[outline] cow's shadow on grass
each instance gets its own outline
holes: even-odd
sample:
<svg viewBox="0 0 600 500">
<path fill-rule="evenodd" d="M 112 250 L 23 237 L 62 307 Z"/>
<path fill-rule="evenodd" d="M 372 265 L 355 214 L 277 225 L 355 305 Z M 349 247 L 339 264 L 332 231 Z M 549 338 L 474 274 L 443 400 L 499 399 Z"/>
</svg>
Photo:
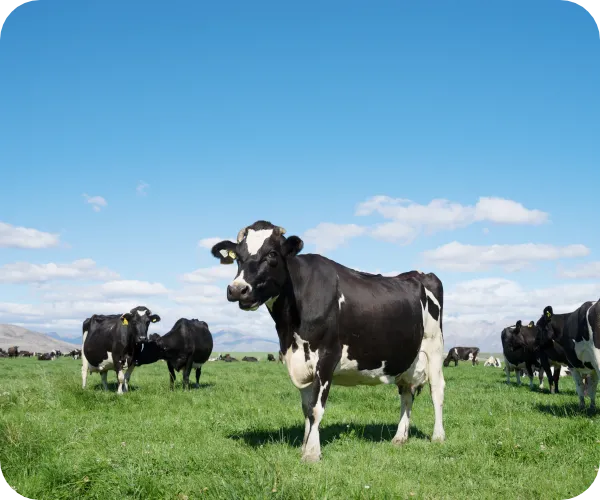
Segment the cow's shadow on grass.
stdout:
<svg viewBox="0 0 600 500">
<path fill-rule="evenodd" d="M 334 424 L 319 427 L 321 445 L 326 445 L 342 438 L 359 439 L 374 442 L 391 442 L 397 430 L 397 424 L 369 424 L 365 425 L 355 424 Z M 297 447 L 301 447 L 304 435 L 304 425 L 283 428 L 276 430 L 256 430 L 230 435 L 230 439 L 243 441 L 250 446 L 257 447 L 267 444 L 285 443 Z M 411 425 L 409 432 L 409 438 L 429 440 L 430 436 L 423 433 L 416 426 Z"/>
<path fill-rule="evenodd" d="M 594 416 L 600 414 L 599 409 L 593 410 L 590 409 L 588 401 L 586 401 L 586 407 L 584 410 L 580 410 L 578 402 L 576 402 L 565 404 L 543 404 L 539 403 L 534 405 L 535 409 L 540 412 L 549 415 L 566 418 L 571 418 L 575 416 Z"/>
<path fill-rule="evenodd" d="M 115 382 L 109 382 L 107 383 L 108 389 L 109 390 L 104 392 L 116 392 L 118 389 L 118 382 L 114 381 Z M 94 384 L 93 389 L 93 390 L 100 391 L 104 391 L 102 383 L 98 383 Z M 128 387 L 129 392 L 133 392 L 137 390 L 137 387 L 133 385 L 129 384 Z"/>
</svg>

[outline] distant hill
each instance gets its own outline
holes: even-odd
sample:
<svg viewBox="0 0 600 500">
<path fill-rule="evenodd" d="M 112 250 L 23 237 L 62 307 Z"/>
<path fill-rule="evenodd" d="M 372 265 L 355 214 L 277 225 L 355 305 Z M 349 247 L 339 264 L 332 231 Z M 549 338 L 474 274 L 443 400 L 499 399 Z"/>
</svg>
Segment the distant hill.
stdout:
<svg viewBox="0 0 600 500">
<path fill-rule="evenodd" d="M 80 348 L 80 344 L 72 343 L 62 340 L 58 340 L 45 334 L 31 331 L 15 325 L 4 324 L 0 324 L 0 347 L 6 350 L 7 348 L 15 345 L 19 347 L 19 350 L 26 350 L 36 352 L 48 352 L 52 350 L 60 350 L 63 352 L 67 352 L 73 349 Z"/>
<path fill-rule="evenodd" d="M 59 341 L 63 341 L 69 343 L 79 344 L 81 341 L 81 337 L 73 337 L 61 336 L 56 332 L 49 332 L 45 333 L 45 335 Z"/>
</svg>

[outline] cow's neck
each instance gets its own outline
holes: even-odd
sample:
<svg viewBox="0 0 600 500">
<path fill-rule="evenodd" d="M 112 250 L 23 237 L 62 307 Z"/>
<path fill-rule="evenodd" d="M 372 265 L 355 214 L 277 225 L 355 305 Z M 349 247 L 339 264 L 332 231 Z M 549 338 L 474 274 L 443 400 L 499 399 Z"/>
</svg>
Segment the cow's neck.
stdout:
<svg viewBox="0 0 600 500">
<path fill-rule="evenodd" d="M 290 278 L 288 279 L 276 299 L 272 303 L 269 312 L 275 323 L 276 330 L 279 338 L 281 351 L 286 352 L 292 344 L 294 332 L 299 331 L 300 319 Z"/>
</svg>

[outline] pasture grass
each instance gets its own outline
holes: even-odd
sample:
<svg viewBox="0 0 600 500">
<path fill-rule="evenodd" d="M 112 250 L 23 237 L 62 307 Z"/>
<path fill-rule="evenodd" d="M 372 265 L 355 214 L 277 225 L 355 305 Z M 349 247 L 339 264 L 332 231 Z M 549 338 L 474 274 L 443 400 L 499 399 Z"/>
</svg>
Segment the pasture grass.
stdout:
<svg viewBox="0 0 600 500">
<path fill-rule="evenodd" d="M 228 498 L 300 498 L 339 499 L 372 498 L 440 499 L 444 498 L 569 499 L 585 491 L 594 480 L 600 460 L 600 414 L 579 411 L 572 379 L 561 379 L 561 395 L 529 390 L 527 381 L 522 387 L 504 385 L 503 370 L 461 363 L 444 369 L 447 386 L 444 416 L 447 439 L 444 444 L 432 444 L 433 411 L 428 386 L 415 400 L 409 441 L 401 449 L 390 444 L 399 420 L 399 398 L 394 386 L 347 388 L 333 385 L 321 427 L 322 462 L 308 465 L 299 460 L 304 425 L 299 394 L 291 384 L 284 365 L 266 362 L 263 354 L 259 363 L 206 363 L 199 388 L 183 393 L 179 374 L 175 392 L 168 391 L 168 370 L 163 362 L 135 369 L 129 394 L 117 396 L 115 373 L 109 374 L 110 393 L 101 390 L 99 374 L 89 375 L 87 390 L 81 390 L 80 362 L 65 357 L 45 363 L 32 359 L 0 359 L 0 464 L 6 481 L 23 496 L 34 499 L 115 498 L 165 499 Z"/>
</svg>

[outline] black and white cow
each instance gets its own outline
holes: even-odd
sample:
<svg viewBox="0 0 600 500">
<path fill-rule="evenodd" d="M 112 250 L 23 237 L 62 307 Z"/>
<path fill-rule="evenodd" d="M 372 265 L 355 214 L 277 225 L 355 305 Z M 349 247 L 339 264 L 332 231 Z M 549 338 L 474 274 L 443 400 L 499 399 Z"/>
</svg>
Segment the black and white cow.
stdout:
<svg viewBox="0 0 600 500">
<path fill-rule="evenodd" d="M 271 361 L 275 362 L 276 360 L 274 356 L 274 355 L 269 353 L 267 357 L 268 362 L 269 361 Z"/>
<path fill-rule="evenodd" d="M 146 306 L 137 306 L 127 313 L 110 315 L 93 315 L 83 321 L 82 362 L 82 388 L 86 387 L 88 373 L 99 372 L 102 380 L 103 388 L 107 391 L 107 372 L 112 369 L 116 372 L 119 384 L 118 389 L 118 395 L 128 391 L 128 383 L 135 366 L 134 358 L 136 345 L 147 342 L 147 333 L 150 323 L 160 322 L 160 316 L 153 314 Z"/>
<path fill-rule="evenodd" d="M 356 271 L 318 254 L 299 255 L 304 243 L 298 236 L 283 237 L 285 230 L 266 221 L 258 221 L 239 232 L 236 242 L 222 241 L 212 247 L 211 253 L 224 264 L 238 263 L 236 277 L 227 288 L 227 300 L 238 303 L 241 310 L 254 311 L 265 303 L 274 321 L 291 382 L 300 390 L 305 422 L 305 430 L 302 451 L 302 460 L 310 462 L 319 460 L 321 455 L 319 428 L 332 382 L 347 386 L 389 383 L 397 384 L 401 397 L 401 418 L 393 443 L 400 445 L 408 439 L 410 417 L 414 395 L 429 381 L 435 417 L 432 441 L 445 441 L 442 413 L 445 383 L 442 370 L 443 342 L 441 324 L 443 296 L 438 296 L 423 282 L 436 283 L 438 292 L 442 290 L 442 284 L 434 274 L 415 273 L 418 277 L 387 277 Z"/>
<path fill-rule="evenodd" d="M 180 318 L 169 332 L 162 337 L 156 334 L 152 334 L 149 342 L 138 348 L 135 361 L 137 366 L 153 363 L 161 359 L 165 360 L 170 374 L 170 387 L 172 391 L 176 380 L 175 371 L 183 371 L 183 388 L 189 390 L 189 377 L 192 369 L 196 368 L 196 387 L 199 387 L 199 382 L 202 366 L 208 361 L 213 348 L 213 340 L 212 335 L 206 322 L 193 319 Z"/>
<path fill-rule="evenodd" d="M 540 368 L 539 355 L 539 351 L 536 347 L 536 337 L 537 331 L 535 327 L 523 326 L 520 319 L 515 325 L 507 327 L 502 330 L 501 335 L 507 380 L 506 383 L 510 385 L 510 372 L 514 371 L 516 375 L 517 384 L 521 386 L 521 370 L 525 369 L 530 379 L 530 388 L 533 389 L 534 368 Z M 539 369 L 539 388 L 543 389 L 543 371 Z"/>
<path fill-rule="evenodd" d="M 491 356 L 484 362 L 484 367 L 490 367 L 501 368 L 501 361 L 497 358 L 493 356 Z"/>
<path fill-rule="evenodd" d="M 553 341 L 564 350 L 571 373 L 576 385 L 576 390 L 579 397 L 579 405 L 581 409 L 585 409 L 583 378 L 589 374 L 588 393 L 590 400 L 590 408 L 595 410 L 595 399 L 598 381 L 600 377 L 600 301 L 587 301 L 576 310 L 570 313 L 560 314 L 554 314 L 551 306 L 547 306 L 537 323 L 540 333 L 542 344 Z"/>
<path fill-rule="evenodd" d="M 472 361 L 472 366 L 474 366 L 480 362 L 477 357 L 480 349 L 476 347 L 452 347 L 449 351 L 447 356 L 443 363 L 445 367 L 449 366 L 450 362 L 454 362 L 456 367 L 459 360 L 468 361 Z"/>
</svg>

